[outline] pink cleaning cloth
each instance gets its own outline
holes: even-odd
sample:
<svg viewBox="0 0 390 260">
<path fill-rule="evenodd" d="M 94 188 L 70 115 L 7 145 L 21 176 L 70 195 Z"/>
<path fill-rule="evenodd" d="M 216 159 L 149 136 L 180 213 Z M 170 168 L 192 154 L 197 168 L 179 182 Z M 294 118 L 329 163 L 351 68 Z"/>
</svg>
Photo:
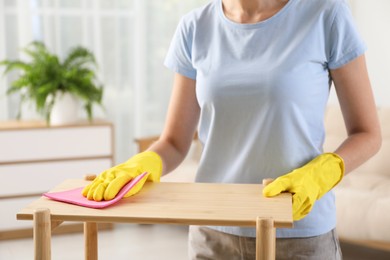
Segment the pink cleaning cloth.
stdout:
<svg viewBox="0 0 390 260">
<path fill-rule="evenodd" d="M 93 208 L 98 209 L 107 207 L 117 202 L 123 198 L 125 194 L 133 188 L 144 176 L 149 173 L 145 172 L 138 176 L 126 184 L 119 192 L 114 199 L 106 201 L 97 201 L 89 200 L 83 196 L 81 192 L 84 187 L 77 188 L 70 190 L 59 192 L 44 193 L 43 195 L 51 199 L 58 201 L 77 205 L 85 207 Z"/>
</svg>

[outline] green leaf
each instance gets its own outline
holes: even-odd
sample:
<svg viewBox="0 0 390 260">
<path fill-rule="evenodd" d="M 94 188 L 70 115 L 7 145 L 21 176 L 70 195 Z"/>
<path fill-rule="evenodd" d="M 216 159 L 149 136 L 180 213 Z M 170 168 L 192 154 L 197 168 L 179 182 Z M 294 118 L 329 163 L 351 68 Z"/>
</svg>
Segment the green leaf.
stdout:
<svg viewBox="0 0 390 260">
<path fill-rule="evenodd" d="M 30 69 L 30 65 L 25 63 L 21 61 L 11 61 L 5 60 L 0 63 L 0 66 L 3 65 L 6 67 L 4 73 L 2 74 L 6 74 L 12 71 L 17 70 L 27 71 Z"/>
<path fill-rule="evenodd" d="M 91 65 L 97 65 L 96 62 L 95 58 L 92 52 L 91 52 L 87 49 L 80 46 L 79 46 L 72 49 L 71 50 L 68 56 L 65 60 L 63 66 L 69 68 L 80 68 L 84 65 L 90 64 Z"/>
</svg>

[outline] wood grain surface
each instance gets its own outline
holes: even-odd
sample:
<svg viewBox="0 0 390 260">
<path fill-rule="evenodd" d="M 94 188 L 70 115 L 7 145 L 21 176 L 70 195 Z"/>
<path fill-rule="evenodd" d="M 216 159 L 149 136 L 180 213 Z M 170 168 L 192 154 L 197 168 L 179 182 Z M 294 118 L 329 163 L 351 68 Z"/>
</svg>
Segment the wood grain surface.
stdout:
<svg viewBox="0 0 390 260">
<path fill-rule="evenodd" d="M 92 209 L 55 201 L 42 197 L 24 208 L 17 213 L 17 220 L 32 220 L 34 211 L 39 208 L 49 208 L 52 220 L 71 221 L 137 223 L 156 224 L 213 225 L 238 226 L 256 227 L 257 218 L 272 218 L 276 228 L 292 227 L 292 213 L 291 194 L 285 193 L 273 198 L 264 198 L 262 194 L 263 184 L 223 184 L 201 183 L 146 183 L 142 191 L 135 196 L 123 199 L 116 204 L 104 209 Z M 85 186 L 89 181 L 75 179 L 65 181 L 51 191 L 62 191 Z"/>
</svg>

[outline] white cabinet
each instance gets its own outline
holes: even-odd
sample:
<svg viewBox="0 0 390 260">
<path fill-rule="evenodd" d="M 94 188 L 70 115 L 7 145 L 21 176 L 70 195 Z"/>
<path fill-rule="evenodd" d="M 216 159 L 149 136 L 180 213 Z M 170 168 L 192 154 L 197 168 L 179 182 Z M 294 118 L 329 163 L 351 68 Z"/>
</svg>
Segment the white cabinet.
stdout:
<svg viewBox="0 0 390 260">
<path fill-rule="evenodd" d="M 49 127 L 43 122 L 9 121 L 0 123 L 0 223 L 0 239 L 23 236 L 31 232 L 32 223 L 28 221 L 16 221 L 16 212 L 26 205 L 66 179 L 73 178 L 82 178 L 86 174 L 97 174 L 113 165 L 113 135 L 113 126 L 110 122 L 98 121 L 91 123 L 85 122 L 69 125 Z"/>
</svg>

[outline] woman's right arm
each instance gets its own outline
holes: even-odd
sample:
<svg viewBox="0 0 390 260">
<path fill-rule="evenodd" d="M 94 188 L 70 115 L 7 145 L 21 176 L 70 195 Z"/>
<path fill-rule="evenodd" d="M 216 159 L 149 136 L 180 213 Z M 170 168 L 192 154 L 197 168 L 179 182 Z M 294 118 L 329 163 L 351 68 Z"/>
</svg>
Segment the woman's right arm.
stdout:
<svg viewBox="0 0 390 260">
<path fill-rule="evenodd" d="M 164 129 L 158 141 L 157 141 L 147 149 L 157 153 L 161 156 L 163 163 L 163 175 L 175 169 L 184 159 L 190 147 L 198 124 L 200 112 L 200 108 L 197 101 L 195 87 L 196 81 L 180 74 L 176 73 L 174 79 L 174 84 Z"/>
</svg>

